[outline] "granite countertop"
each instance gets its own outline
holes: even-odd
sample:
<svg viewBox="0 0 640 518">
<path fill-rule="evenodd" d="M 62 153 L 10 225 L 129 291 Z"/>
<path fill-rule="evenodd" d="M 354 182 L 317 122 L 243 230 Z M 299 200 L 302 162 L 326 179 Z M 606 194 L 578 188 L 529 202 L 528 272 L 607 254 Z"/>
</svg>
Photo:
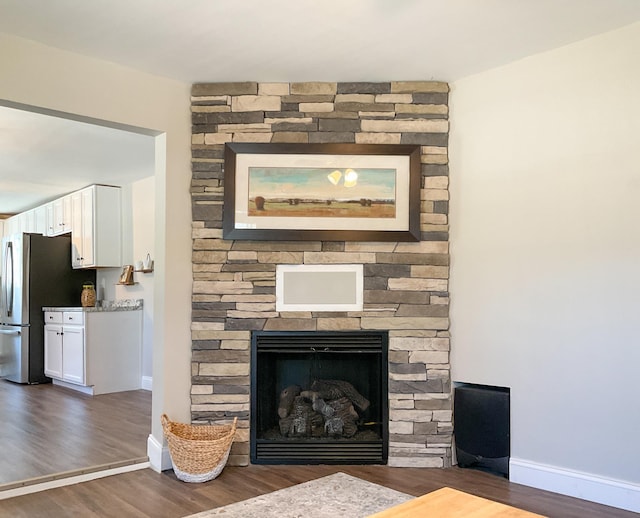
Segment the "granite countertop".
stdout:
<svg viewBox="0 0 640 518">
<path fill-rule="evenodd" d="M 79 306 L 75 307 L 43 307 L 41 311 L 62 312 L 71 312 L 75 311 L 80 312 L 91 312 L 114 311 L 130 311 L 143 309 L 143 299 L 122 299 L 124 300 L 106 301 L 101 301 L 94 307 L 83 307 Z"/>
</svg>

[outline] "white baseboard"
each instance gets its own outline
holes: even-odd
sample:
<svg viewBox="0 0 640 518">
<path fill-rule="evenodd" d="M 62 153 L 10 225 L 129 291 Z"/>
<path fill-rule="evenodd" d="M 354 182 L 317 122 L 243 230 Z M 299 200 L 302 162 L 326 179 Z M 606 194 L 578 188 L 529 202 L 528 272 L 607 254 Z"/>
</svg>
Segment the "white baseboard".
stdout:
<svg viewBox="0 0 640 518">
<path fill-rule="evenodd" d="M 148 376 L 142 376 L 141 381 L 141 389 L 151 391 L 152 389 L 152 377 Z"/>
<path fill-rule="evenodd" d="M 640 485 L 592 475 L 585 473 L 540 464 L 511 457 L 509 471 L 509 480 L 512 482 L 598 503 L 635 512 L 640 512 Z"/>
<path fill-rule="evenodd" d="M 154 436 L 151 433 L 148 438 L 147 447 L 147 455 L 149 459 L 151 469 L 157 472 L 168 470 L 173 468 L 169 451 L 167 446 L 163 446 L 162 443 L 158 442 Z"/>
</svg>

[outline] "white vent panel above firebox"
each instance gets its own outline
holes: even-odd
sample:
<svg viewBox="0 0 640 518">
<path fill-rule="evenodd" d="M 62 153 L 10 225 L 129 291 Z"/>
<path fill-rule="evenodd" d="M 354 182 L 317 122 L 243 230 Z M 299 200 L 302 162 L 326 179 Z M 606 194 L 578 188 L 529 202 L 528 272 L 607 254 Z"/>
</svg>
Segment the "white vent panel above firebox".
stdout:
<svg viewBox="0 0 640 518">
<path fill-rule="evenodd" d="M 346 265 L 278 265 L 276 271 L 276 311 L 363 311 L 363 266 L 359 264 L 348 264 Z"/>
</svg>

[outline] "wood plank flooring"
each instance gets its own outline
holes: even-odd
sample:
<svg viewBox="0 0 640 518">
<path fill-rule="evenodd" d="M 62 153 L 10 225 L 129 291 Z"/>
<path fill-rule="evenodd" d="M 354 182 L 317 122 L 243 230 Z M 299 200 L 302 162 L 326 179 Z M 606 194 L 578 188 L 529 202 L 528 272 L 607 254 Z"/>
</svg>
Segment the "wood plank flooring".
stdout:
<svg viewBox="0 0 640 518">
<path fill-rule="evenodd" d="M 146 446 L 151 427 L 151 392 L 141 390 L 91 396 L 50 384 L 34 385 L 20 385 L 0 379 L 0 490 L 11 486 L 18 481 L 29 481 L 59 473 L 85 469 L 94 466 L 121 464 L 126 461 L 146 459 Z"/>
<path fill-rule="evenodd" d="M 216 480 L 200 484 L 189 484 L 177 480 L 172 471 L 157 473 L 149 469 L 142 470 L 33 494 L 0 501 L 0 516 L 10 516 L 14 518 L 56 518 L 71 517 L 94 518 L 141 518 L 145 517 L 164 518 L 176 518 L 209 509 L 222 506 L 334 473 L 339 471 L 416 496 L 422 495 L 444 487 L 449 487 L 553 518 L 632 518 L 637 514 L 510 483 L 502 477 L 470 469 L 451 468 L 447 469 L 393 468 L 382 466 L 253 466 L 246 467 L 227 467 Z"/>
</svg>

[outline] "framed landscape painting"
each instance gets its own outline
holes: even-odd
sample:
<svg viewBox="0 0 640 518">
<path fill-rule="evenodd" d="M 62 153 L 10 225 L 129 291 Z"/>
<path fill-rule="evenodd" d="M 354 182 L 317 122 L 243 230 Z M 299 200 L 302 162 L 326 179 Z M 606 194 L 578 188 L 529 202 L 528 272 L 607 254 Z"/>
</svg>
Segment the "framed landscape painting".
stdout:
<svg viewBox="0 0 640 518">
<path fill-rule="evenodd" d="M 420 171 L 420 147 L 411 145 L 305 144 L 261 144 L 227 143 L 225 149 L 223 234 L 224 239 L 265 240 L 397 241 L 419 241 Z"/>
</svg>

